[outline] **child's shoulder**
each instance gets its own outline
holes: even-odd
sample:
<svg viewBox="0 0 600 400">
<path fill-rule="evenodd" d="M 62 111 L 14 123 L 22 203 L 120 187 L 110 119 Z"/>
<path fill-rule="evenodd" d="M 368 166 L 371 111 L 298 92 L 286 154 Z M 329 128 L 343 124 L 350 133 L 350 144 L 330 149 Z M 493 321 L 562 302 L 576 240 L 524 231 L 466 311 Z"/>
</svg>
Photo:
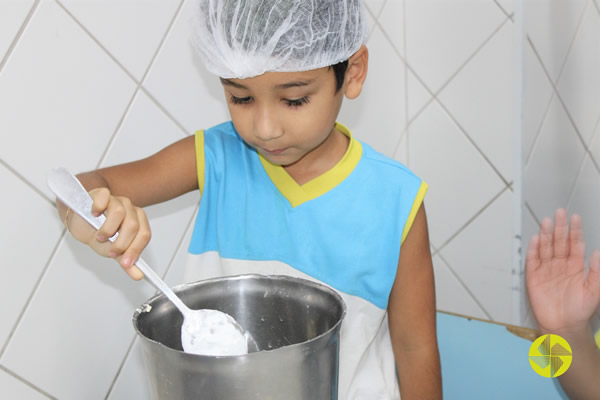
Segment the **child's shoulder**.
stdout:
<svg viewBox="0 0 600 400">
<path fill-rule="evenodd" d="M 381 173 L 393 175 L 400 175 L 410 179 L 415 179 L 420 180 L 420 178 L 411 170 L 405 165 L 399 161 L 385 155 L 377 151 L 367 144 L 362 141 L 358 140 L 363 148 L 363 152 L 362 159 L 364 160 L 368 167 L 381 172 Z"/>
</svg>

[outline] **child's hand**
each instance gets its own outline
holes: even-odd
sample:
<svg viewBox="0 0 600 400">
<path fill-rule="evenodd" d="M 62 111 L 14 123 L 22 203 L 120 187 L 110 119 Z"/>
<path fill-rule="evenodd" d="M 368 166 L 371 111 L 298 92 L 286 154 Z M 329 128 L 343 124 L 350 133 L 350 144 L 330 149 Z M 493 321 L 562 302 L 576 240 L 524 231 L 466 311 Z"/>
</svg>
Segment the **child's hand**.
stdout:
<svg viewBox="0 0 600 400">
<path fill-rule="evenodd" d="M 572 216 L 570 229 L 567 223 L 567 215 L 565 209 L 558 209 L 555 214 L 555 226 L 553 230 L 551 219 L 545 218 L 542 222 L 539 235 L 532 236 L 527 252 L 526 261 L 526 282 L 530 301 L 534 314 L 543 333 L 557 333 L 588 329 L 590 319 L 600 302 L 600 251 L 594 251 L 591 257 L 588 277 L 585 276 L 585 246 L 581 218 L 577 215 Z"/>
<path fill-rule="evenodd" d="M 67 215 L 64 221 L 72 235 L 78 240 L 88 245 L 100 255 L 116 259 L 131 278 L 138 280 L 143 278 L 143 274 L 134 264 L 149 241 L 151 237 L 150 229 L 146 214 L 142 209 L 133 205 L 129 199 L 124 197 L 112 196 L 109 190 L 105 188 L 90 190 L 90 195 L 93 199 L 92 213 L 97 216 L 104 213 L 107 221 L 97 231 L 79 216 L 72 212 Z M 111 243 L 109 238 L 119 233 L 115 241 Z"/>
</svg>

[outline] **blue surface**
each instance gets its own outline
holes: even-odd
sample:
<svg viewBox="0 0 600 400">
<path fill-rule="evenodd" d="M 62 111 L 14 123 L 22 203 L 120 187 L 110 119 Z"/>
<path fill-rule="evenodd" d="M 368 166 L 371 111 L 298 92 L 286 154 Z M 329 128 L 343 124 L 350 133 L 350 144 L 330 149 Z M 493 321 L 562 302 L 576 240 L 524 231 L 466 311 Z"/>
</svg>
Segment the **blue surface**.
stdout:
<svg viewBox="0 0 600 400">
<path fill-rule="evenodd" d="M 531 342 L 509 332 L 504 326 L 447 314 L 437 313 L 437 327 L 442 369 L 444 399 L 452 400 L 457 399 L 529 399 L 562 400 L 568 399 L 561 390 L 557 379 L 545 378 L 535 373 L 530 365 L 528 355 Z"/>
</svg>

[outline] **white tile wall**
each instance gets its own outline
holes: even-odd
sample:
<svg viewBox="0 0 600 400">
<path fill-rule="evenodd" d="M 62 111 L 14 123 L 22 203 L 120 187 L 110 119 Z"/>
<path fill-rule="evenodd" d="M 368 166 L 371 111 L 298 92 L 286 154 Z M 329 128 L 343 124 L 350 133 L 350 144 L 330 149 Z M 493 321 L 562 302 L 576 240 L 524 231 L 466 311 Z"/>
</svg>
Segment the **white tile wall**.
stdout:
<svg viewBox="0 0 600 400">
<path fill-rule="evenodd" d="M 0 305 L 0 397 L 24 399 L 147 399 L 140 350 L 130 323 L 135 307 L 155 292 L 147 283 L 130 281 L 113 261 L 102 259 L 65 235 L 44 180 L 49 169 L 61 165 L 75 172 L 144 157 L 185 136 L 228 118 L 219 81 L 204 70 L 190 43 L 191 0 L 123 0 L 119 2 L 64 0 L 7 0 L 0 3 L 0 179 L 9 196 L 3 196 L 0 233 L 4 258 L 0 266 L 0 288 L 11 300 Z M 512 216 L 514 199 L 511 184 L 519 157 L 511 152 L 513 107 L 515 85 L 513 5 L 512 0 L 366 0 L 373 29 L 369 38 L 370 60 L 368 80 L 360 99 L 345 103 L 339 119 L 375 148 L 407 164 L 432 186 L 426 200 L 434 260 L 438 309 L 514 323 L 533 324 L 524 295 L 519 300 L 520 315 L 513 315 L 512 288 L 514 272 L 522 278 L 522 270 L 512 262 Z M 525 73 L 523 134 L 525 186 L 523 221 L 524 243 L 535 230 L 540 219 L 562 204 L 583 215 L 590 247 L 600 247 L 597 214 L 600 152 L 597 39 L 600 27 L 599 8 L 590 0 L 527 0 L 525 26 L 528 37 L 523 68 Z M 182 266 L 199 196 L 194 192 L 177 200 L 148 208 L 154 237 L 143 257 L 173 285 L 183 281 Z"/>
<path fill-rule="evenodd" d="M 528 40 L 524 70 L 527 78 L 524 95 L 524 195 L 523 201 L 527 211 L 523 213 L 523 245 L 526 246 L 529 236 L 537 231 L 537 224 L 546 216 L 553 216 L 556 207 L 567 207 L 569 214 L 577 213 L 583 216 L 588 255 L 594 248 L 600 248 L 600 237 L 598 226 L 597 206 L 600 202 L 600 183 L 598 141 L 597 135 L 600 113 L 598 96 L 600 84 L 597 74 L 600 61 L 600 48 L 597 39 L 600 34 L 600 10 L 595 2 L 589 0 L 559 1 L 534 0 L 525 2 L 525 23 Z M 521 300 L 521 320 L 523 325 L 535 325 L 524 291 Z"/>
<path fill-rule="evenodd" d="M 16 36 L 32 7 L 34 0 L 29 0 L 25 1 L 21 0 L 5 0 L 0 17 L 0 61 L 4 57 Z"/>
</svg>

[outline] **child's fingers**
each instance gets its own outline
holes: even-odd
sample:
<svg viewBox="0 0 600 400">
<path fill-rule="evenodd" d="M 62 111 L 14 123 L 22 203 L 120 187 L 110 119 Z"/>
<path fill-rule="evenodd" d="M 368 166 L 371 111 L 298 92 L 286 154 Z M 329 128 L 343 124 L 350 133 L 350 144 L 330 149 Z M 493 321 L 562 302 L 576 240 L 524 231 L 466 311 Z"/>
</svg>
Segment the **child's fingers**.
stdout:
<svg viewBox="0 0 600 400">
<path fill-rule="evenodd" d="M 539 235 L 536 234 L 530 239 L 526 254 L 526 259 L 525 268 L 527 282 L 531 278 L 531 274 L 537 270 L 540 265 L 539 250 L 539 241 L 540 243 Z"/>
<path fill-rule="evenodd" d="M 549 261 L 551 260 L 554 254 L 553 243 L 553 237 L 552 220 L 549 218 L 544 218 L 541 223 L 540 231 L 539 236 L 539 255 L 542 262 Z"/>
<path fill-rule="evenodd" d="M 561 258 L 565 258 L 569 256 L 569 230 L 566 211 L 563 207 L 556 210 L 554 219 L 553 248 L 553 253 L 554 257 Z"/>
<path fill-rule="evenodd" d="M 569 236 L 571 256 L 585 258 L 585 246 L 583 230 L 581 217 L 576 214 L 572 214 L 569 232 Z"/>
<path fill-rule="evenodd" d="M 531 238 L 529 242 L 526 254 L 526 261 L 528 265 L 533 266 L 539 263 L 539 246 L 540 240 L 539 235 L 535 234 Z"/>
<path fill-rule="evenodd" d="M 118 229 L 119 234 L 115 241 L 113 242 L 109 256 L 116 257 L 124 254 L 131 246 L 140 230 L 140 223 L 138 219 L 138 215 L 135 207 L 133 207 L 129 202 L 124 202 L 125 210 L 125 217 L 122 221 Z"/>
<path fill-rule="evenodd" d="M 119 198 L 111 196 L 105 214 L 107 219 L 97 232 L 97 240 L 102 242 L 115 235 L 120 228 L 128 213 L 128 209 L 131 205 L 130 201 L 126 198 Z M 124 243 L 127 238 L 124 238 L 119 242 Z M 117 246 L 113 246 L 114 249 L 121 245 L 117 244 Z M 118 251 L 115 256 L 120 254 Z"/>
<path fill-rule="evenodd" d="M 129 276 L 133 279 L 137 281 L 142 279 L 144 276 L 144 274 L 139 270 L 137 266 L 134 265 L 128 268 L 124 268 L 124 269 Z"/>
<path fill-rule="evenodd" d="M 151 239 L 151 233 L 148 221 L 144 212 L 140 209 L 136 209 L 139 224 L 139 228 L 136 233 L 136 234 L 120 261 L 122 267 L 126 269 L 132 266 L 136 262 L 140 255 Z"/>
<path fill-rule="evenodd" d="M 98 216 L 104 212 L 108 207 L 111 197 L 110 191 L 106 188 L 98 188 L 90 191 L 90 194 L 93 199 L 92 209 L 92 213 L 94 216 Z"/>
</svg>

